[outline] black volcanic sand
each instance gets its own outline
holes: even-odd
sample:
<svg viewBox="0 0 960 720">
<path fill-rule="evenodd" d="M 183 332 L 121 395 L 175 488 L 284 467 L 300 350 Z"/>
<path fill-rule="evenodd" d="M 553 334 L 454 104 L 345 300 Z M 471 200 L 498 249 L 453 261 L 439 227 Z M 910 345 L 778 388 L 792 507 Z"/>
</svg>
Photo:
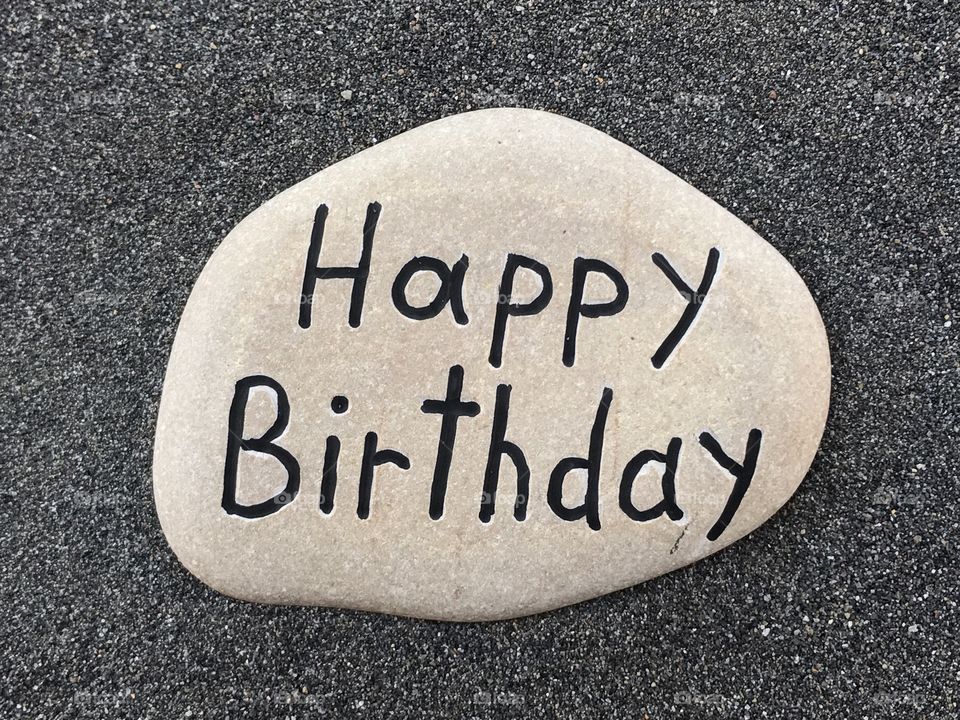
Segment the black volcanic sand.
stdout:
<svg viewBox="0 0 960 720">
<path fill-rule="evenodd" d="M 958 347 L 953 307 L 958 293 L 958 10 L 945 2 L 662 3 L 530 2 L 521 5 L 364 3 L 116 3 L 82 0 L 70 3 L 8 2 L 2 28 L 2 383 L 2 650 L 0 717 L 42 718 L 408 717 L 735 718 L 948 718 L 956 715 L 960 682 L 958 590 Z M 796 267 L 820 305 L 831 341 L 834 374 L 832 410 L 819 456 L 796 496 L 771 521 L 725 552 L 641 586 L 542 616 L 492 624 L 451 625 L 317 608 L 262 607 L 226 599 L 190 576 L 170 553 L 152 502 L 151 452 L 164 366 L 191 284 L 218 243 L 238 221 L 276 193 L 341 159 L 424 122 L 473 108 L 520 105 L 560 113 L 604 131 L 656 160 L 752 225 Z"/>
</svg>

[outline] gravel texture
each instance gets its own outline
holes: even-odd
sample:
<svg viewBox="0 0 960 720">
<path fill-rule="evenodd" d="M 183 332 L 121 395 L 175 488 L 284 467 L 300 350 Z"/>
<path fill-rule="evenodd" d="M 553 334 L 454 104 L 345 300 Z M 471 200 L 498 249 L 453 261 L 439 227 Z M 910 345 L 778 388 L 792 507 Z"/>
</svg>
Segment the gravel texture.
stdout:
<svg viewBox="0 0 960 720">
<path fill-rule="evenodd" d="M 3 608 L 0 717 L 526 717 L 955 718 L 960 700 L 958 369 L 958 125 L 958 7 L 949 2 L 563 2 L 404 4 L 393 2 L 119 3 L 5 3 L 2 38 L 0 267 L 2 271 L 0 558 Z M 629 590 L 539 617 L 485 625 L 448 625 L 326 609 L 263 607 L 228 600 L 189 576 L 166 546 L 153 509 L 150 455 L 163 373 L 180 312 L 205 260 L 232 226 L 271 196 L 323 167 L 424 122 L 471 108 L 521 105 L 558 112 L 603 130 L 652 157 L 751 224 L 795 265 L 821 306 L 835 360 L 833 407 L 820 454 L 804 484 L 782 512 L 746 539 L 710 559 Z"/>
</svg>

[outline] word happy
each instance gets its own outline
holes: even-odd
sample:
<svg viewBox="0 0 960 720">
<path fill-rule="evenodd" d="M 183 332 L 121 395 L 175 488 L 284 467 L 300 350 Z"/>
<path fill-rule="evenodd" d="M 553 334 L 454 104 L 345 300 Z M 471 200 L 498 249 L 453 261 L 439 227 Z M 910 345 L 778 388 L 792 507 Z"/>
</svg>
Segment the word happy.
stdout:
<svg viewBox="0 0 960 720">
<path fill-rule="evenodd" d="M 294 501 L 301 490 L 301 466 L 293 453 L 276 442 L 290 423 L 290 405 L 286 389 L 268 375 L 251 375 L 237 381 L 229 413 L 222 504 L 227 514 L 253 519 L 275 514 Z M 585 451 L 558 460 L 548 479 L 546 505 L 560 520 L 585 523 L 593 530 L 600 531 L 599 488 L 607 418 L 614 401 L 614 389 L 605 386 L 597 403 Z M 397 312 L 418 322 L 435 318 L 448 308 L 457 324 L 469 324 L 462 291 L 469 271 L 469 257 L 464 255 L 452 266 L 435 257 L 414 257 L 400 269 L 392 285 L 391 299 Z M 665 515 L 676 522 L 685 516 L 677 501 L 676 482 L 683 438 L 673 437 L 665 448 L 641 448 L 623 465 L 619 486 L 619 510 L 635 522 L 648 522 Z M 571 368 L 576 362 L 577 338 L 581 321 L 614 316 L 625 308 L 629 298 L 629 284 L 616 268 L 600 259 L 577 257 L 573 261 L 571 293 L 566 302 L 562 364 Z M 356 266 L 319 266 L 328 209 L 324 204 L 317 208 L 303 275 L 298 325 L 305 330 L 311 328 L 314 291 L 320 280 L 348 280 L 351 284 L 348 324 L 359 329 L 381 205 L 369 203 L 363 228 L 360 258 Z M 488 361 L 494 369 L 502 366 L 506 328 L 514 319 L 539 314 L 554 300 L 551 270 L 541 260 L 509 253 L 503 265 Z M 497 384 L 493 404 L 493 419 L 478 511 L 479 521 L 489 523 L 495 513 L 501 466 L 506 459 L 512 466 L 517 480 L 513 517 L 518 522 L 526 521 L 531 469 L 520 443 L 508 437 L 511 384 Z M 477 400 L 464 400 L 464 367 L 456 365 L 449 368 L 444 397 L 424 400 L 419 411 L 440 421 L 428 510 L 431 519 L 442 520 L 450 471 L 460 427 L 482 412 Z M 721 512 L 706 535 L 711 542 L 719 538 L 732 521 L 754 477 L 762 440 L 762 431 L 754 428 L 748 434 L 741 460 L 734 459 L 710 432 L 700 432 L 694 440 L 732 480 L 732 489 Z M 678 321 L 651 356 L 651 365 L 660 372 L 692 326 L 714 282 L 721 256 L 718 248 L 710 248 L 697 289 L 692 288 L 661 253 L 654 253 L 650 259 L 687 303 Z M 242 452 L 260 453 L 274 458 L 286 472 L 286 486 L 272 498 L 248 506 L 237 501 L 238 466 Z M 411 468 L 411 461 L 400 449 L 380 448 L 378 434 L 371 430 L 365 435 L 359 472 L 357 518 L 368 519 L 378 466 L 388 464 L 405 471 Z M 270 427 L 258 437 L 245 437 L 244 429 L 247 403 L 252 389 L 264 388 L 276 395 L 277 413 Z M 341 443 L 338 435 L 326 437 L 318 512 L 330 516 L 336 503 Z M 650 507 L 637 508 L 631 496 L 640 473 L 650 464 L 662 466 L 659 501 Z M 432 273 L 440 281 L 434 297 L 426 304 L 414 305 L 407 298 L 407 286 L 417 273 Z M 603 275 L 616 290 L 613 299 L 595 303 L 584 302 L 584 290 L 590 275 Z M 512 300 L 515 281 L 520 272 L 535 274 L 541 286 L 537 296 L 523 303 Z M 569 505 L 564 502 L 564 483 L 573 472 L 585 473 L 586 489 L 581 503 Z M 336 395 L 330 406 L 336 416 L 347 412 L 350 399 Z"/>
</svg>

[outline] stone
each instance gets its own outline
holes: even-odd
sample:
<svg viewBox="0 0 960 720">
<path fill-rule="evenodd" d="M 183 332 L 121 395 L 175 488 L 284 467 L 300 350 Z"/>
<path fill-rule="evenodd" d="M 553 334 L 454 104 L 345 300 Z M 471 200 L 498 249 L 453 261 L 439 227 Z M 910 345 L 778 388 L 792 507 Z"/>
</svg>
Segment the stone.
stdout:
<svg viewBox="0 0 960 720">
<path fill-rule="evenodd" d="M 555 115 L 518 108 L 465 113 L 425 125 L 361 152 L 284 191 L 243 220 L 213 253 L 190 295 L 172 348 L 157 423 L 154 464 L 155 503 L 165 536 L 185 568 L 221 593 L 255 602 L 333 606 L 444 620 L 492 620 L 541 612 L 628 587 L 708 556 L 756 529 L 791 497 L 811 464 L 825 425 L 831 384 L 828 344 L 819 312 L 803 281 L 777 251 L 729 212 L 646 157 L 594 129 Z"/>
</svg>

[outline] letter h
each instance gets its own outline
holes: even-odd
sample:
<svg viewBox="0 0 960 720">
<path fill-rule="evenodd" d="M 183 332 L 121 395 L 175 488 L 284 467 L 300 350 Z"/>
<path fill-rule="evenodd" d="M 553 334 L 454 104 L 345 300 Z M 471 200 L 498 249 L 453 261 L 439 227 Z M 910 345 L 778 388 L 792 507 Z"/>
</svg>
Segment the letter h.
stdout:
<svg viewBox="0 0 960 720">
<path fill-rule="evenodd" d="M 359 327 L 370 264 L 374 236 L 382 205 L 376 202 L 370 202 L 367 208 L 363 232 L 363 243 L 360 261 L 356 267 L 318 267 L 328 209 L 324 203 L 317 208 L 304 273 L 299 314 L 299 326 L 305 330 L 311 326 L 313 296 L 318 279 L 352 279 L 353 283 L 349 313 L 349 325 L 354 328 Z"/>
</svg>

